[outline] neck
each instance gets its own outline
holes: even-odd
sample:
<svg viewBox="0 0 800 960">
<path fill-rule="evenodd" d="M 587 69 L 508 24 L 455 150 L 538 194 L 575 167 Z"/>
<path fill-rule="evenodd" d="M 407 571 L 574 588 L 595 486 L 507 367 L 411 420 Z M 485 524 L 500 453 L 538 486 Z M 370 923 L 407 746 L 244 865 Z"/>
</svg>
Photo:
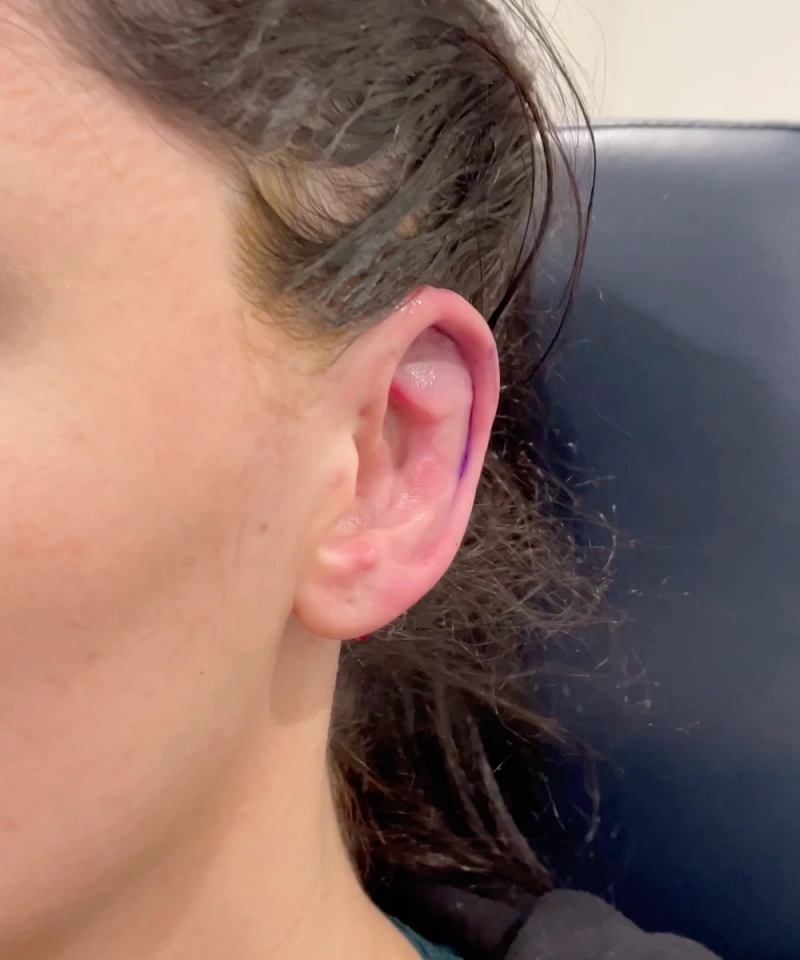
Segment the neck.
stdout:
<svg viewBox="0 0 800 960">
<path fill-rule="evenodd" d="M 271 722 L 260 727 L 268 733 L 254 738 L 243 761 L 212 797 L 203 798 L 197 809 L 146 862 L 136 865 L 109 890 L 96 890 L 84 913 L 13 952 L 13 960 L 184 960 L 315 960 L 415 960 L 416 952 L 388 919 L 377 910 L 361 888 L 342 840 L 327 774 L 328 711 L 294 697 L 276 723 L 273 697 Z M 3 951 L 3 960 L 12 960 L 12 953 Z"/>
</svg>

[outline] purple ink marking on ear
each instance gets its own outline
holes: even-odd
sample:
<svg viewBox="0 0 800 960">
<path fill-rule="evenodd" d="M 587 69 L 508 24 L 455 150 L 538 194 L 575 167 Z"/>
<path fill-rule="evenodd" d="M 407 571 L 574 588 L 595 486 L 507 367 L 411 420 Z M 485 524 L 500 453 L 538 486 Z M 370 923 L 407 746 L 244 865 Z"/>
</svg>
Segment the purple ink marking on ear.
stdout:
<svg viewBox="0 0 800 960">
<path fill-rule="evenodd" d="M 459 474 L 459 481 L 462 480 L 466 472 L 469 461 L 471 449 L 471 435 L 467 440 L 466 446 L 462 458 Z"/>
</svg>

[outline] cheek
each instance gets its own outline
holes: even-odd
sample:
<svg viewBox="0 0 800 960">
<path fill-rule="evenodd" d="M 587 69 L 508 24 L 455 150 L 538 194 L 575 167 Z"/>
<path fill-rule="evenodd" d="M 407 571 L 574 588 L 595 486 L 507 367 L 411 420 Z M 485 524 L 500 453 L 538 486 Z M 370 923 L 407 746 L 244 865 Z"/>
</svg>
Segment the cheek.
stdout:
<svg viewBox="0 0 800 960">
<path fill-rule="evenodd" d="M 277 441 L 282 424 L 263 415 L 235 337 L 200 314 L 185 325 L 156 322 L 158 350 L 134 337 L 124 315 L 105 336 L 68 339 L 36 348 L 36 361 L 0 364 L 0 541 L 0 721 L 12 714 L 35 725 L 59 707 L 55 692 L 80 685 L 99 713 L 120 688 L 147 696 L 148 687 L 157 684 L 163 693 L 206 670 L 220 678 L 250 640 L 239 631 L 223 646 L 217 639 L 235 618 L 252 618 L 250 581 L 260 576 L 262 629 L 277 628 L 290 594 L 288 571 L 260 569 L 258 551 L 286 553 L 278 517 L 285 500 L 280 458 L 264 455 L 264 434 Z M 98 663 L 107 671 L 100 686 Z"/>
<path fill-rule="evenodd" d="M 98 877 L 151 840 L 154 848 L 184 820 L 191 795 L 206 795 L 263 697 L 272 645 L 291 607 L 291 531 L 285 522 L 287 481 L 280 419 L 265 418 L 232 340 L 196 324 L 191 348 L 162 332 L 160 352 L 98 348 L 98 356 L 137 355 L 136 363 L 89 364 L 87 341 L 82 341 L 82 359 L 67 353 L 4 369 L 0 421 L 0 858 L 0 917 L 21 915 L 35 899 L 56 901 L 62 891 L 84 882 L 82 862 Z"/>
<path fill-rule="evenodd" d="M 230 451 L 211 427 L 203 399 L 216 396 L 221 418 L 228 413 L 221 385 L 207 382 L 201 396 L 185 373 L 171 376 L 163 386 L 141 368 L 134 374 L 79 379 L 54 385 L 43 378 L 31 377 L 22 396 L 3 401 L 10 414 L 0 418 L 0 493 L 4 517 L 0 527 L 0 583 L 5 584 L 6 602 L 0 610 L 0 638 L 31 632 L 39 635 L 38 622 L 78 627 L 126 615 L 141 593 L 166 582 L 168 570 L 190 559 L 205 538 L 207 551 L 221 550 L 226 517 L 222 496 L 243 471 L 243 464 L 225 460 Z"/>
</svg>

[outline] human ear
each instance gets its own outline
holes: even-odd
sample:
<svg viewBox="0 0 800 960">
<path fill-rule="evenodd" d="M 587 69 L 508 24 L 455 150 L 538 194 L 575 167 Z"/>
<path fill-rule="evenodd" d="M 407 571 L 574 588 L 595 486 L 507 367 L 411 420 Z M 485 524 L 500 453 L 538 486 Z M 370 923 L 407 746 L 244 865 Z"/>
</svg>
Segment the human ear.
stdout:
<svg viewBox="0 0 800 960">
<path fill-rule="evenodd" d="M 298 584 L 294 612 L 299 621 L 316 636 L 342 640 L 369 634 L 395 619 L 430 591 L 452 562 L 467 527 L 498 401 L 499 381 L 497 352 L 491 330 L 478 312 L 454 292 L 424 288 L 356 342 L 336 362 L 337 403 L 347 412 L 344 465 L 349 474 L 343 504 L 335 518 L 319 535 Z"/>
</svg>

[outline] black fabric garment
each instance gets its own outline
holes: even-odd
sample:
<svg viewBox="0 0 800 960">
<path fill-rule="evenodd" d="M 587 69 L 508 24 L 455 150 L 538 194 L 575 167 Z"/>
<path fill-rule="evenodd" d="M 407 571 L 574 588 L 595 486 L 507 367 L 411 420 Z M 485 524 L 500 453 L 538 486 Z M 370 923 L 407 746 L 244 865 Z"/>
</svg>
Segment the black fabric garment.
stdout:
<svg viewBox="0 0 800 960">
<path fill-rule="evenodd" d="M 392 894 L 393 912 L 429 942 L 449 947 L 464 960 L 719 960 L 701 945 L 672 935 L 645 933 L 604 902 L 588 894 L 570 891 L 556 891 L 539 898 L 522 897 L 514 903 L 491 900 L 454 888 L 413 883 Z"/>
</svg>

